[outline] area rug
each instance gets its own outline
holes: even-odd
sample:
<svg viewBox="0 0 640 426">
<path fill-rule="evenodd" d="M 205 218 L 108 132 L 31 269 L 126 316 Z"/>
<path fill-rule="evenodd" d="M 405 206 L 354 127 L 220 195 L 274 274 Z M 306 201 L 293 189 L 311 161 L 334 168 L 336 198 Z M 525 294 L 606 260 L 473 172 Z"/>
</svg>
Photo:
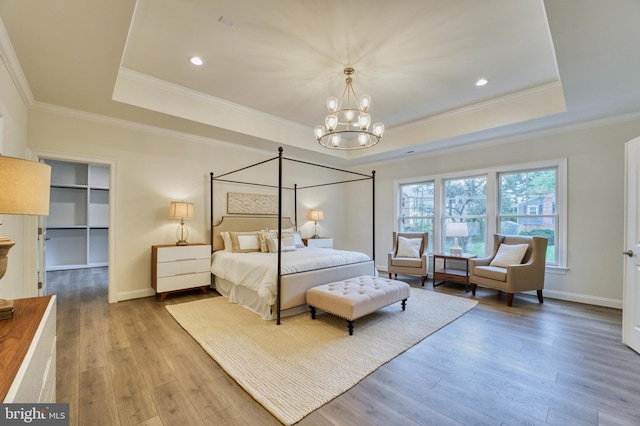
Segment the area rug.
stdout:
<svg viewBox="0 0 640 426">
<path fill-rule="evenodd" d="M 297 422 L 313 411 L 348 390 L 382 365 L 473 308 L 476 301 L 412 287 L 406 311 L 402 312 L 400 302 L 355 321 L 354 336 L 348 336 L 346 321 L 329 314 L 320 313 L 314 321 L 306 313 L 284 318 L 279 326 L 275 321 L 263 321 L 258 315 L 221 297 L 165 306 L 176 320 L 230 376 L 262 405 L 283 423 L 289 425 Z"/>
</svg>

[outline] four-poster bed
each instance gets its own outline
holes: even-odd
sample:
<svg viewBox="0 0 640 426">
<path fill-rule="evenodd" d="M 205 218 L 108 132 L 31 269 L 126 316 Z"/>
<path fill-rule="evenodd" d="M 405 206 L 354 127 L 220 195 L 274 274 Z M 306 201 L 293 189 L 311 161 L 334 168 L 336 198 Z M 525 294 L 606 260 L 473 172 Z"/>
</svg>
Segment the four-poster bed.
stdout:
<svg viewBox="0 0 640 426">
<path fill-rule="evenodd" d="M 276 319 L 279 325 L 282 311 L 294 312 L 296 307 L 306 307 L 306 291 L 311 287 L 342 279 L 365 275 L 377 275 L 375 268 L 375 171 L 369 175 L 283 157 L 283 149 L 279 148 L 279 156 L 217 176 L 210 174 L 210 208 L 212 255 L 211 269 L 217 290 L 231 301 L 239 303 L 261 315 L 265 319 Z M 297 194 L 299 190 L 369 180 L 372 185 L 372 256 L 357 252 L 307 247 L 290 251 L 283 243 L 283 237 L 296 232 L 297 224 Z M 224 215 L 216 224 L 214 218 L 214 186 L 216 182 L 277 189 L 277 215 Z M 344 173 L 355 178 L 311 185 L 287 187 L 283 185 L 283 161 L 288 161 Z M 278 185 L 230 179 L 231 175 L 276 160 L 278 164 Z M 293 191 L 293 219 L 283 216 L 283 191 Z M 272 254 L 258 248 L 267 231 L 272 230 L 279 238 L 272 239 L 275 249 Z M 241 249 L 242 240 L 247 244 L 246 249 Z M 233 238 L 233 251 L 228 247 Z"/>
</svg>

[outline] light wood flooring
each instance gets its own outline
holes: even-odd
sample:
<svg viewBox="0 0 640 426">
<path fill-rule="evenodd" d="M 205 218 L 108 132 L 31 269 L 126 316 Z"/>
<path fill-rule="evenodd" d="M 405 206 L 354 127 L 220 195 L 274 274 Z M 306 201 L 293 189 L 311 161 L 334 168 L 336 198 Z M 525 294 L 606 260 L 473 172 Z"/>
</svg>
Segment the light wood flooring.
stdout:
<svg viewBox="0 0 640 426">
<path fill-rule="evenodd" d="M 534 296 L 516 295 L 513 308 L 506 307 L 506 297 L 492 290 L 479 288 L 476 297 L 480 302 L 477 307 L 380 368 L 353 388 L 303 419 L 299 425 L 595 425 L 640 425 L 640 356 L 621 343 L 621 311 L 548 299 L 541 305 Z M 168 296 L 164 303 L 153 297 L 107 304 L 106 268 L 47 272 L 48 294 L 58 294 L 57 400 L 70 403 L 71 425 L 278 425 L 278 421 L 231 379 L 170 316 L 163 306 L 208 297 L 219 297 L 214 290 L 205 295 L 197 291 Z M 461 285 L 449 284 L 438 287 L 435 291 L 470 298 Z M 418 288 L 419 279 L 402 277 Z M 434 291 L 428 280 L 424 291 Z"/>
</svg>

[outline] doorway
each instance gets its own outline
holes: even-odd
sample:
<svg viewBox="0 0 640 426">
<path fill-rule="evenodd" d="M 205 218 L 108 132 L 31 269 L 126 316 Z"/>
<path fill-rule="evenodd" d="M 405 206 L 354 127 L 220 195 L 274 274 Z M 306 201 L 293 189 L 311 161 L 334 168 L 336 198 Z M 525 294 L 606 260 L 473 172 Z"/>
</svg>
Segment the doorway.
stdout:
<svg viewBox="0 0 640 426">
<path fill-rule="evenodd" d="M 41 225 L 42 233 L 39 246 L 40 256 L 39 267 L 40 294 L 52 294 L 47 282 L 47 275 L 54 274 L 59 277 L 61 271 L 88 270 L 106 277 L 107 300 L 111 303 L 118 301 L 114 279 L 114 229 L 113 222 L 114 212 L 115 162 L 83 157 L 71 157 L 40 153 L 39 160 L 51 166 L 50 215 L 42 219 Z"/>
</svg>

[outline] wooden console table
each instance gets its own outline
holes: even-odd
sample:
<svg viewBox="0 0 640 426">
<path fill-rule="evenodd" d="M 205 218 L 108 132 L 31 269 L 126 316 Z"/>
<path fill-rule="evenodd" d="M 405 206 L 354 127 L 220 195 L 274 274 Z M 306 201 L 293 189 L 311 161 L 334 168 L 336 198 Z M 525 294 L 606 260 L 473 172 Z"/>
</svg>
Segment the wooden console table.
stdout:
<svg viewBox="0 0 640 426">
<path fill-rule="evenodd" d="M 0 401 L 6 403 L 52 403 L 56 401 L 56 296 L 45 296 L 14 300 L 14 314 L 13 318 L 0 321 L 0 387 Z"/>
<path fill-rule="evenodd" d="M 440 253 L 438 254 L 433 254 L 433 287 L 444 284 L 446 282 L 451 282 L 465 285 L 465 292 L 469 292 L 469 260 L 478 256 L 471 254 L 451 255 L 449 254 Z M 465 270 L 447 268 L 447 260 L 462 261 L 466 265 Z M 443 259 L 443 269 L 436 269 L 436 259 Z M 441 282 L 437 283 L 437 280 L 442 280 Z"/>
</svg>

